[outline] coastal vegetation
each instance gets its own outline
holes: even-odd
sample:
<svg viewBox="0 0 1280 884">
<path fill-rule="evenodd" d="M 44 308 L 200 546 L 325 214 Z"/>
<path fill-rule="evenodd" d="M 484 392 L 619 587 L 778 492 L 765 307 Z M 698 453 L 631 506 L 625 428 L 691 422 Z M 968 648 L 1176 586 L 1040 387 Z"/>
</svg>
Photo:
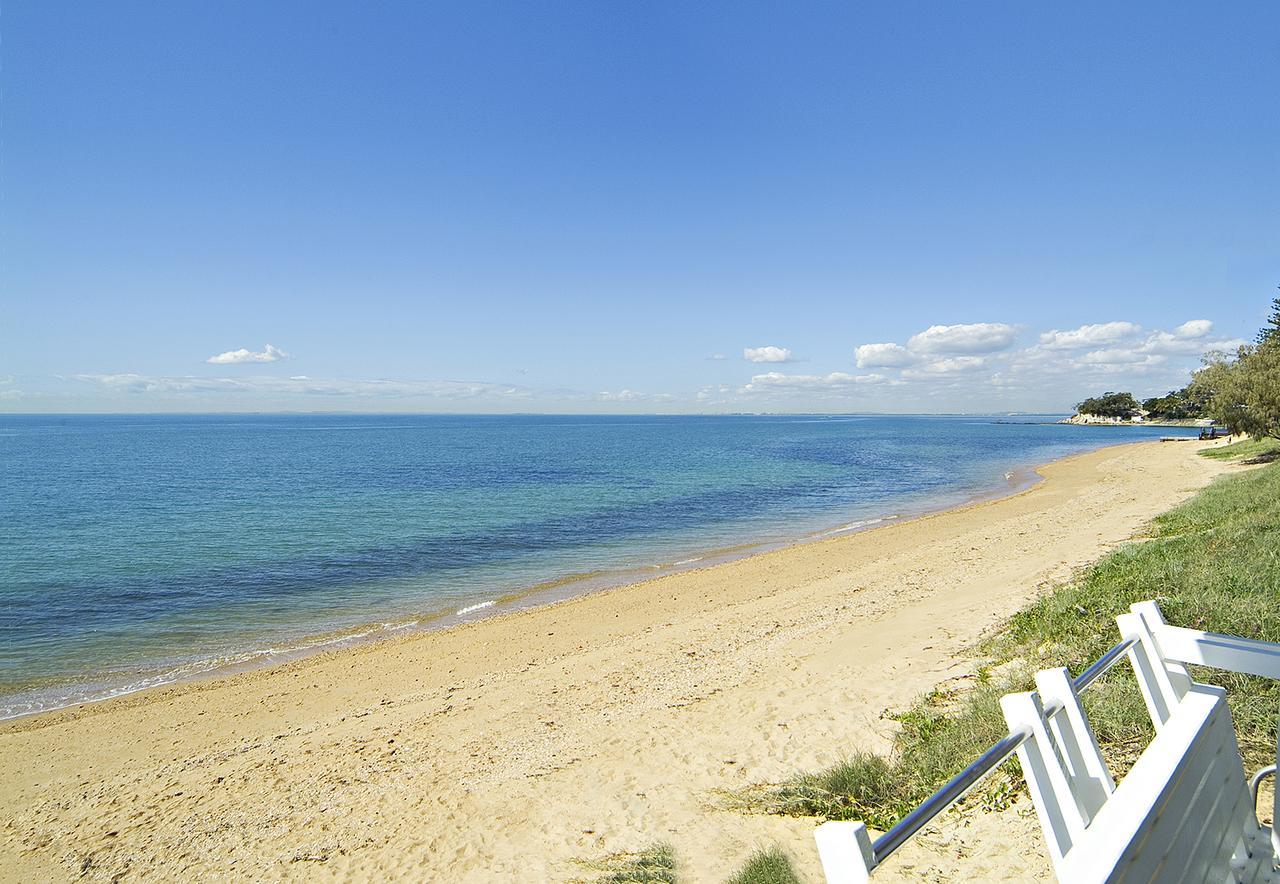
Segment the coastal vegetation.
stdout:
<svg viewBox="0 0 1280 884">
<path fill-rule="evenodd" d="M 1148 421 L 1182 421 L 1197 420 L 1205 417 L 1210 395 L 1208 391 L 1191 383 L 1183 388 L 1169 391 L 1162 396 L 1148 398 L 1139 403 L 1131 392 L 1107 392 L 1099 396 L 1086 399 L 1077 405 L 1077 412 L 1082 415 L 1120 420 L 1132 420 L 1139 418 Z"/>
<path fill-rule="evenodd" d="M 1216 460 L 1233 461 L 1249 464 L 1266 463 L 1280 458 L 1280 440 L 1266 438 L 1262 439 L 1243 439 L 1223 447 L 1205 449 L 1200 452 L 1201 456 Z"/>
<path fill-rule="evenodd" d="M 759 787 L 740 797 L 743 806 L 760 811 L 832 819 L 859 819 L 886 829 L 1007 731 L 997 701 L 1003 693 L 1031 689 L 1035 669 L 1065 664 L 1076 675 L 1117 640 L 1114 618 L 1138 600 L 1157 599 L 1171 623 L 1274 641 L 1280 632 L 1280 528 L 1280 464 L 1221 479 L 1189 501 L 1154 520 L 1148 536 L 1114 551 L 1071 582 L 1022 610 L 977 649 L 987 659 L 966 689 L 933 692 L 898 717 L 901 726 L 889 758 L 860 752 L 823 771 L 798 774 L 786 782 Z M 1122 665 L 1084 694 L 1085 707 L 1115 774 L 1122 775 L 1151 738 L 1151 726 L 1131 671 Z M 1253 768 L 1274 759 L 1274 714 L 1280 702 L 1280 686 L 1266 679 L 1205 669 L 1194 671 L 1194 678 L 1226 687 L 1246 763 Z M 1021 784 L 1016 763 L 1009 763 L 965 801 L 996 809 L 1004 805 Z M 1257 445 L 1213 449 L 1214 456 L 1255 456 Z"/>
<path fill-rule="evenodd" d="M 1143 401 L 1142 409 L 1149 419 L 1162 420 L 1194 420 L 1204 417 L 1209 398 L 1205 390 L 1195 389 L 1190 384 L 1178 390 L 1169 391 L 1165 396 L 1149 398 Z"/>
<path fill-rule="evenodd" d="M 1280 298 L 1273 298 L 1270 317 L 1257 335 L 1254 343 L 1240 346 L 1234 355 L 1208 354 L 1204 367 L 1194 375 L 1191 386 L 1193 393 L 1205 401 L 1205 413 L 1217 422 L 1256 439 L 1280 439 Z"/>
<path fill-rule="evenodd" d="M 1280 343 L 1280 297 L 1272 298 L 1271 307 L 1271 312 L 1266 322 L 1256 336 L 1256 343 L 1262 345 L 1273 343 Z"/>
<path fill-rule="evenodd" d="M 1090 397 L 1077 405 L 1077 413 L 1084 415 L 1122 420 L 1131 420 L 1138 418 L 1148 421 L 1182 421 L 1197 420 L 1205 417 L 1210 397 L 1209 391 L 1192 383 L 1180 389 L 1170 391 L 1162 396 L 1145 399 L 1140 404 L 1130 392 L 1108 392 L 1096 397 Z"/>
<path fill-rule="evenodd" d="M 729 880 L 727 884 L 800 884 L 800 880 L 793 868 L 789 857 L 776 847 L 761 849 L 752 855 L 742 869 Z"/>
<path fill-rule="evenodd" d="M 1273 336 L 1259 343 L 1240 347 L 1234 357 L 1216 356 L 1209 359 L 1204 368 L 1198 371 L 1192 384 L 1208 395 L 1207 413 L 1218 422 L 1254 438 L 1280 439 L 1280 337 Z"/>
<path fill-rule="evenodd" d="M 1131 393 L 1125 392 L 1109 392 L 1097 397 L 1093 397 L 1083 400 L 1077 407 L 1078 413 L 1102 417 L 1128 419 L 1141 413 L 1140 406 Z"/>
<path fill-rule="evenodd" d="M 678 881 L 676 853 L 668 842 L 656 842 L 636 851 L 612 855 L 596 862 L 584 864 L 590 869 L 601 874 L 593 879 L 593 884 L 674 884 Z"/>
<path fill-rule="evenodd" d="M 637 851 L 613 855 L 592 863 L 584 863 L 587 867 L 603 874 L 591 880 L 591 884 L 675 884 L 681 880 L 677 873 L 677 857 L 671 845 L 665 842 L 657 842 Z M 775 845 L 754 852 L 738 872 L 728 879 L 727 884 L 801 884 L 790 859 L 780 848 Z"/>
</svg>

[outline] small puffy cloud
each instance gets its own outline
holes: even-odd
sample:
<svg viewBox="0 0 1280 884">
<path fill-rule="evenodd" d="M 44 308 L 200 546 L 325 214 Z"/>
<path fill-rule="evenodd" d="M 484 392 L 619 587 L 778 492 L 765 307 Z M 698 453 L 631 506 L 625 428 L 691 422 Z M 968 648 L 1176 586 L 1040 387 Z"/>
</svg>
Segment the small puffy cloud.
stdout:
<svg viewBox="0 0 1280 884">
<path fill-rule="evenodd" d="M 1073 330 L 1061 331 L 1055 329 L 1041 334 L 1039 338 L 1039 346 L 1045 349 L 1058 350 L 1080 349 L 1116 343 L 1141 331 L 1141 327 L 1134 323 L 1122 321 L 1083 325 Z"/>
<path fill-rule="evenodd" d="M 713 361 L 722 361 L 727 359 L 726 355 L 722 353 L 716 353 L 707 358 Z"/>
<path fill-rule="evenodd" d="M 793 354 L 790 349 L 776 346 L 764 346 L 755 348 L 744 348 L 743 356 L 746 361 L 757 363 L 783 363 L 793 361 Z"/>
<path fill-rule="evenodd" d="M 1174 336 L 1180 339 L 1197 339 L 1205 337 L 1211 332 L 1213 324 L 1210 320 L 1202 319 L 1190 320 L 1177 327 L 1173 332 Z"/>
<path fill-rule="evenodd" d="M 1017 326 L 1003 323 L 972 323 L 951 325 L 934 325 L 910 337 L 905 346 L 891 342 L 863 344 L 855 348 L 855 363 L 860 368 L 890 368 L 903 369 L 902 378 L 923 377 L 966 370 L 983 365 L 982 357 L 1007 349 L 1013 345 L 1017 332 Z"/>
<path fill-rule="evenodd" d="M 990 353 L 1005 349 L 1013 344 L 1017 330 L 1015 326 L 1003 323 L 973 323 L 952 325 L 935 325 L 911 337 L 907 343 L 907 349 L 913 353 L 930 354 L 975 354 Z"/>
<path fill-rule="evenodd" d="M 856 365 L 860 368 L 893 367 L 900 367 L 910 364 L 914 357 L 905 347 L 895 343 L 873 343 L 858 346 L 855 351 Z"/>
<path fill-rule="evenodd" d="M 208 358 L 206 363 L 219 365 L 256 363 L 270 363 L 286 358 L 287 354 L 270 344 L 266 344 L 265 349 L 260 352 L 254 352 L 244 348 L 224 352 Z"/>
<path fill-rule="evenodd" d="M 1157 331 L 1148 336 L 1139 347 L 1140 352 L 1171 355 L 1200 355 L 1210 350 L 1227 351 L 1233 350 L 1246 342 L 1236 339 L 1214 339 L 1209 337 L 1212 330 L 1212 323 L 1208 320 L 1190 320 L 1177 327 L 1171 332 Z"/>
</svg>

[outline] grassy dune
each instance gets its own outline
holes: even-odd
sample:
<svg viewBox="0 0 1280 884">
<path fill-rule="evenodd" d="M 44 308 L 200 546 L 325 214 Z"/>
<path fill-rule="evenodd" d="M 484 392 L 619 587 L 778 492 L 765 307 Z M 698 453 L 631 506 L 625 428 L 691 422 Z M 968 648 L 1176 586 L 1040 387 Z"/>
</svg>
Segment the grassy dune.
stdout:
<svg viewBox="0 0 1280 884">
<path fill-rule="evenodd" d="M 1213 459 L 1222 460 L 1260 463 L 1275 459 L 1280 455 L 1280 440 L 1268 439 L 1247 439 L 1219 448 L 1211 448 L 1200 452 L 1202 456 Z"/>
<path fill-rule="evenodd" d="M 586 867 L 599 874 L 592 879 L 593 884 L 673 884 L 678 880 L 676 855 L 671 845 L 659 841 L 633 852 L 614 855 L 593 863 L 583 863 Z"/>
</svg>

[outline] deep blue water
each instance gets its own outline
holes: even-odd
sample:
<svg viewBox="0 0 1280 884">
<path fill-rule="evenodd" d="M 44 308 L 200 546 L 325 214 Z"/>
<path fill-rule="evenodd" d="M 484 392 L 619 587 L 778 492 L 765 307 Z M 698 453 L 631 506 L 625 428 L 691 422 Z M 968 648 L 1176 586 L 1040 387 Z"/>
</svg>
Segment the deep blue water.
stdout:
<svg viewBox="0 0 1280 884">
<path fill-rule="evenodd" d="M 365 632 L 458 622 L 461 611 L 569 575 L 623 576 L 745 543 L 780 542 L 877 518 L 918 512 L 1009 488 L 1011 474 L 1065 455 L 1110 444 L 1185 432 L 1163 428 L 1107 428 L 1058 425 L 1051 418 L 746 416 L 690 417 L 216 415 L 212 416 L 0 416 L 0 717 L 45 708 L 253 661 Z"/>
</svg>

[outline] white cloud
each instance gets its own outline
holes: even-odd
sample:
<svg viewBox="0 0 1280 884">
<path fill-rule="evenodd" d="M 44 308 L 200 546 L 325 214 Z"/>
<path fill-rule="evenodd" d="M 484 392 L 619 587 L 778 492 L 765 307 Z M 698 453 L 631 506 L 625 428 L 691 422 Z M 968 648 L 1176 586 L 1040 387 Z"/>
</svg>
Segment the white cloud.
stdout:
<svg viewBox="0 0 1280 884">
<path fill-rule="evenodd" d="M 708 358 L 714 361 L 722 361 L 727 358 L 725 354 L 721 353 L 716 353 Z"/>
<path fill-rule="evenodd" d="M 774 346 L 765 346 L 756 348 L 744 348 L 743 356 L 746 361 L 757 363 L 781 363 L 793 361 L 793 354 L 791 349 Z"/>
<path fill-rule="evenodd" d="M 224 352 L 208 358 L 206 362 L 210 364 L 225 365 L 229 364 L 268 363 L 287 358 L 288 355 L 271 344 L 267 344 L 262 352 L 253 352 L 245 348 Z"/>
<path fill-rule="evenodd" d="M 1186 339 L 1196 339 L 1205 337 L 1211 332 L 1213 324 L 1210 320 L 1202 319 L 1190 320 L 1177 327 L 1173 332 L 1174 337 Z"/>
<path fill-rule="evenodd" d="M 1158 331 L 1152 333 L 1138 346 L 1138 352 L 1156 354 L 1198 356 L 1210 350 L 1231 351 L 1246 342 L 1236 339 L 1213 339 L 1209 337 L 1212 330 L 1212 322 L 1208 320 L 1190 320 L 1175 328 L 1172 332 Z"/>
<path fill-rule="evenodd" d="M 1173 333 L 1162 331 L 1158 331 L 1151 334 L 1135 348 L 1135 352 L 1146 353 L 1197 355 L 1204 351 L 1205 347 L 1204 342 L 1200 340 L 1180 337 Z"/>
<path fill-rule="evenodd" d="M 1078 360 L 1086 365 L 1156 365 L 1169 357 L 1197 357 L 1209 351 L 1231 351 L 1245 342 L 1241 340 L 1216 339 L 1210 337 L 1214 327 L 1210 320 L 1188 320 L 1171 331 L 1153 331 L 1141 340 L 1125 347 L 1102 348 L 1085 354 Z"/>
<path fill-rule="evenodd" d="M 915 368 L 909 369 L 903 373 L 903 377 L 922 377 L 952 374 L 980 369 L 986 365 L 988 359 L 978 356 L 955 356 L 924 363 Z"/>
<path fill-rule="evenodd" d="M 896 343 L 873 343 L 858 346 L 855 351 L 855 357 L 856 365 L 860 368 L 891 367 L 898 367 L 910 364 L 914 358 L 906 348 Z"/>
<path fill-rule="evenodd" d="M 1152 365 L 1162 363 L 1165 359 L 1164 355 L 1147 354 L 1131 348 L 1112 348 L 1091 351 L 1079 357 L 1078 362 L 1084 365 Z"/>
<path fill-rule="evenodd" d="M 1052 330 L 1041 334 L 1039 338 L 1039 346 L 1045 349 L 1062 350 L 1092 347 L 1114 343 L 1141 332 L 1141 327 L 1134 323 L 1122 321 L 1113 321 L 1104 323 L 1083 325 L 1075 329 L 1067 331 Z"/>
<path fill-rule="evenodd" d="M 1017 330 L 1015 326 L 1003 323 L 974 323 L 951 325 L 935 325 L 911 337 L 907 343 L 907 349 L 914 353 L 933 354 L 975 354 L 996 352 L 1007 348 L 1013 344 Z"/>
</svg>

